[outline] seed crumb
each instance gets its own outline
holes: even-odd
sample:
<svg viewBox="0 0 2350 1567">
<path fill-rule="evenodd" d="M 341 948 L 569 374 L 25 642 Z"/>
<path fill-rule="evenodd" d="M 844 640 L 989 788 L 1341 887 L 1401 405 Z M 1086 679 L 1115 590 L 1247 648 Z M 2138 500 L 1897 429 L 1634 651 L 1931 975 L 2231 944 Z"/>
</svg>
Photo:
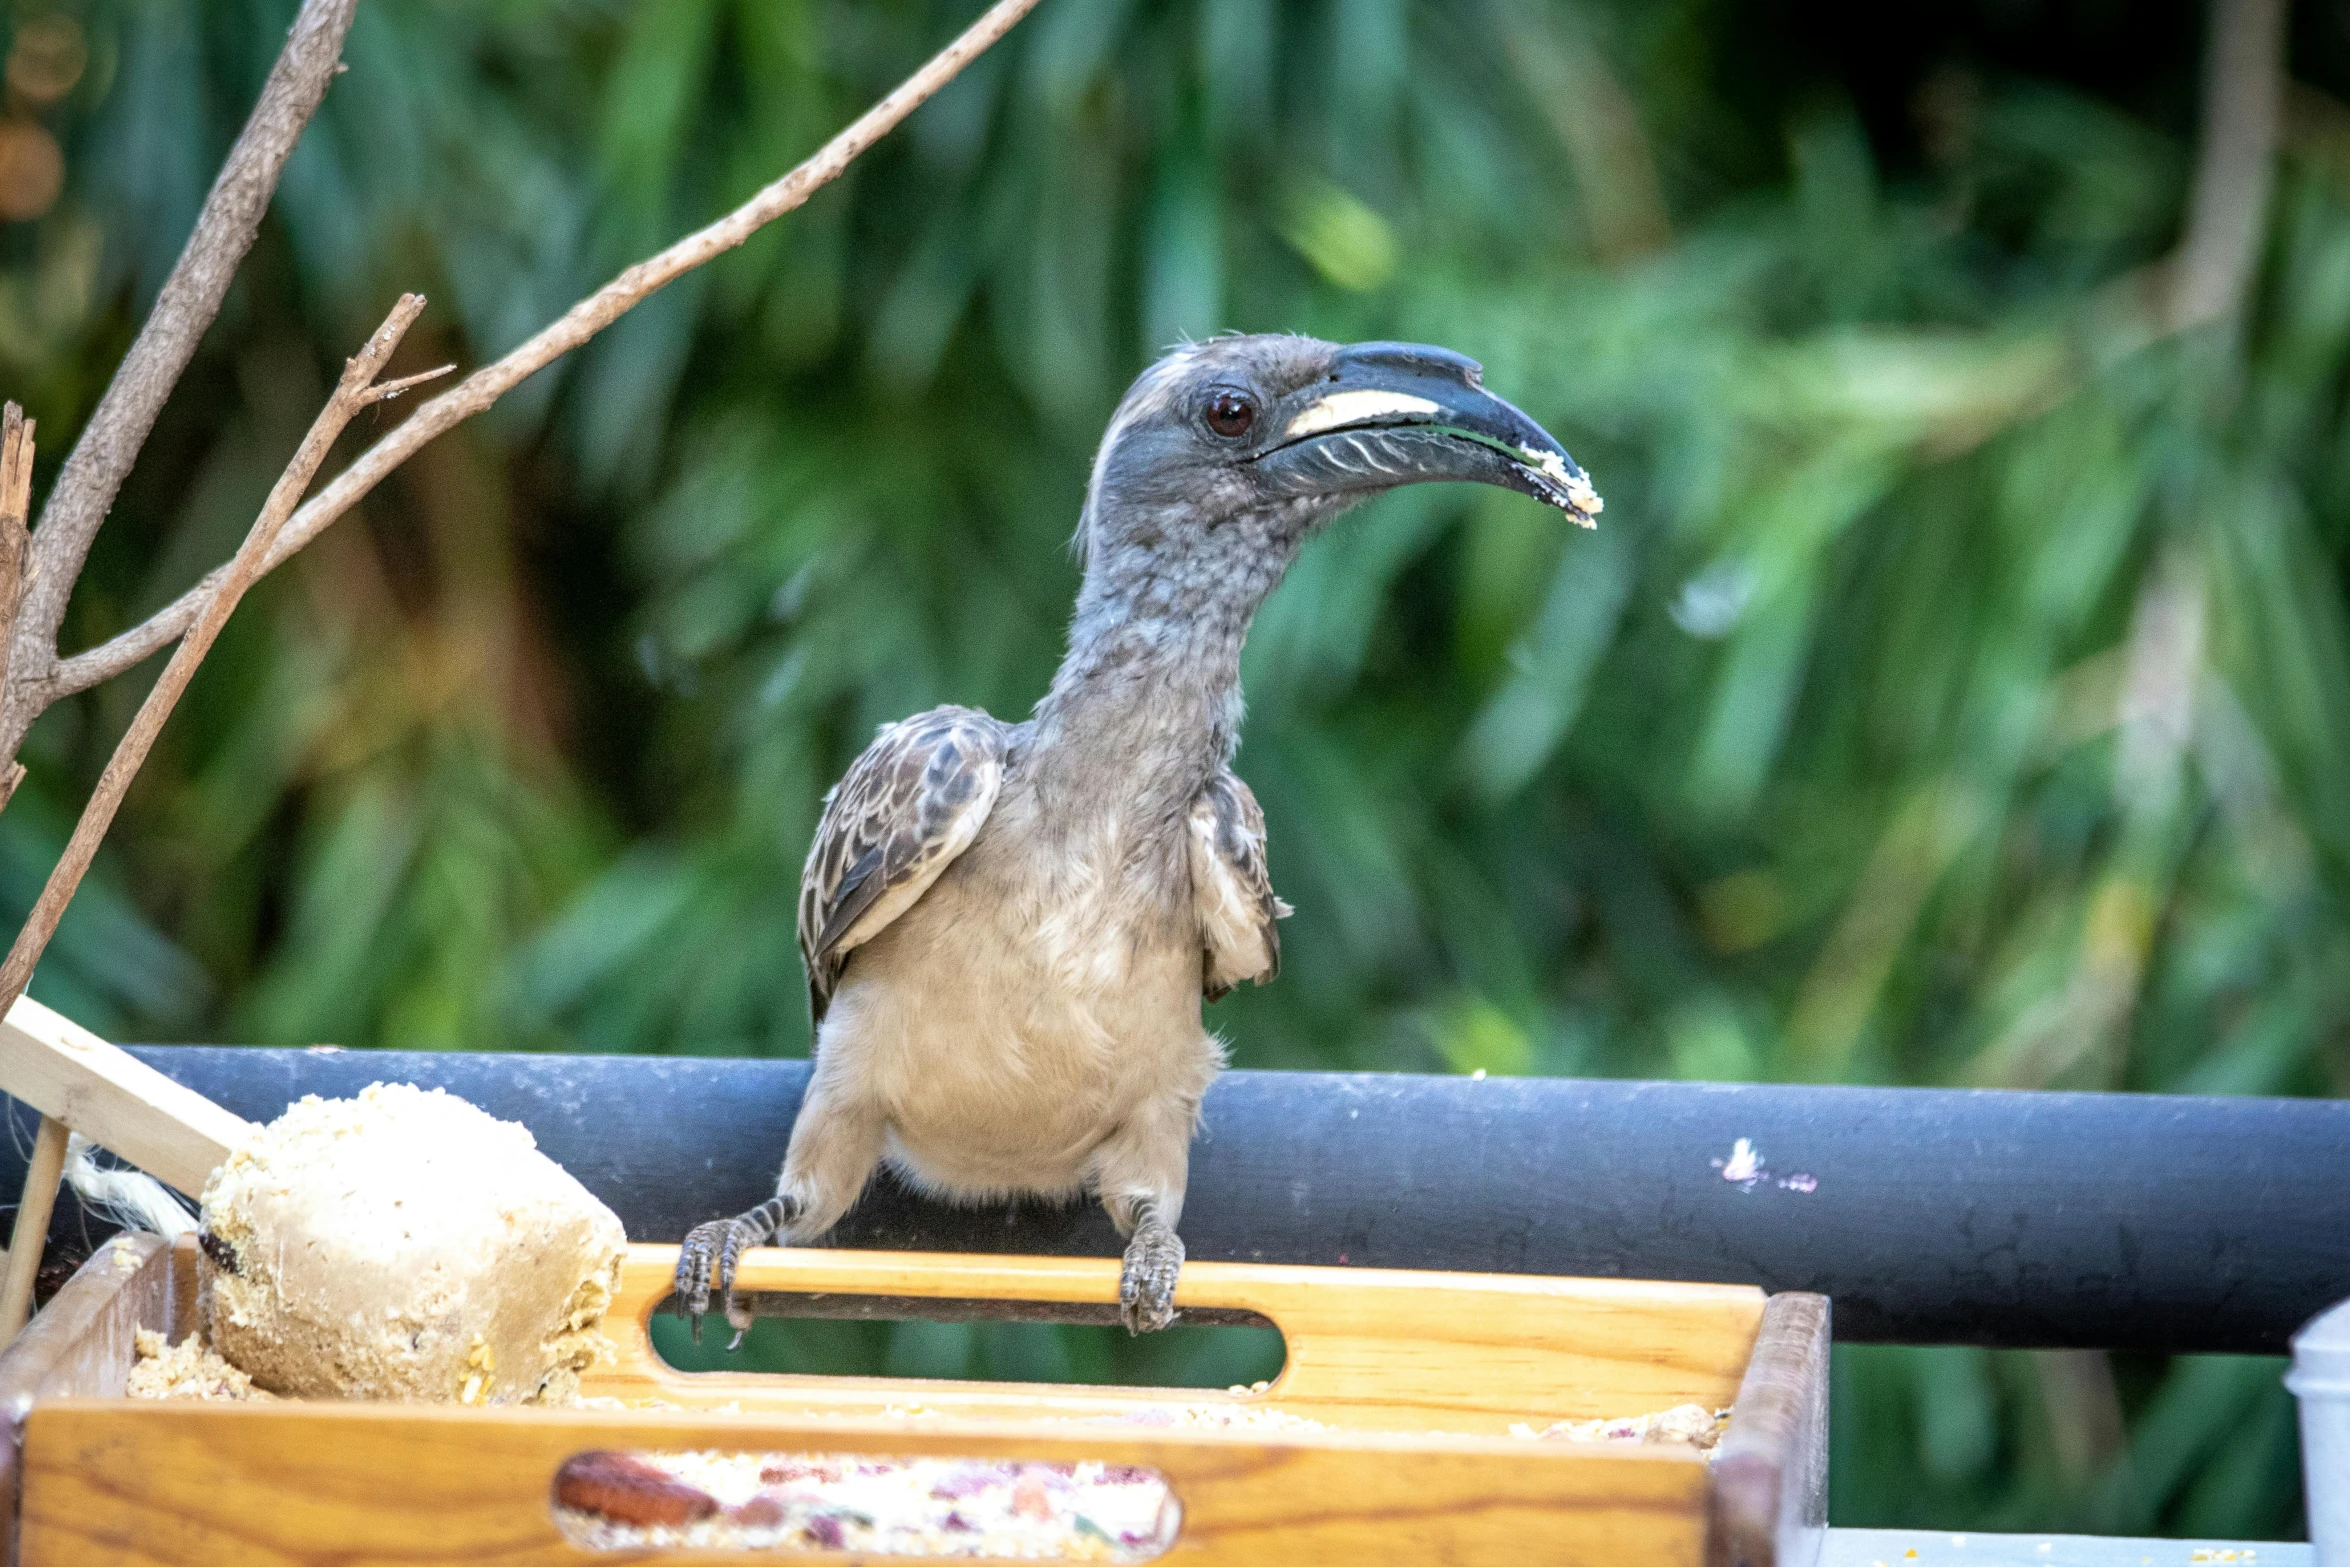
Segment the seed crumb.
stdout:
<svg viewBox="0 0 2350 1567">
<path fill-rule="evenodd" d="M 247 1374 L 204 1345 L 193 1333 L 176 1346 L 168 1344 L 161 1333 L 143 1328 L 136 1333 L 137 1360 L 131 1371 L 127 1391 L 134 1398 L 172 1400 L 270 1401 L 275 1395 L 255 1386 Z"/>
<path fill-rule="evenodd" d="M 1709 1410 L 1698 1404 L 1683 1404 L 1663 1411 L 1640 1416 L 1580 1421 L 1560 1421 L 1539 1430 L 1524 1422 L 1511 1425 L 1510 1434 L 1521 1439 L 1687 1445 L 1708 1452 L 1717 1446 L 1731 1414 L 1728 1408 Z"/>
</svg>

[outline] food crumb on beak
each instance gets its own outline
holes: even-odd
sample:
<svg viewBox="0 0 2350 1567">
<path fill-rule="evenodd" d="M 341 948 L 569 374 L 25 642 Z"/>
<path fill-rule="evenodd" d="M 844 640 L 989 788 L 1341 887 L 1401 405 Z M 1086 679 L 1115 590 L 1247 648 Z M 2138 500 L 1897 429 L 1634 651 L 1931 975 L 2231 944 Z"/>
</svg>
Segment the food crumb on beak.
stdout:
<svg viewBox="0 0 2350 1567">
<path fill-rule="evenodd" d="M 1574 520 L 1579 526 L 1596 529 L 1596 517 L 1605 504 L 1585 475 L 1575 475 L 1567 481 L 1570 501 L 1574 508 Z"/>
<path fill-rule="evenodd" d="M 1570 471 L 1559 453 L 1526 447 L 1521 449 L 1524 459 L 1539 472 L 1559 485 L 1564 491 L 1570 516 L 1577 525 L 1587 528 L 1596 528 L 1596 516 L 1604 509 L 1604 503 L 1584 473 Z"/>
</svg>

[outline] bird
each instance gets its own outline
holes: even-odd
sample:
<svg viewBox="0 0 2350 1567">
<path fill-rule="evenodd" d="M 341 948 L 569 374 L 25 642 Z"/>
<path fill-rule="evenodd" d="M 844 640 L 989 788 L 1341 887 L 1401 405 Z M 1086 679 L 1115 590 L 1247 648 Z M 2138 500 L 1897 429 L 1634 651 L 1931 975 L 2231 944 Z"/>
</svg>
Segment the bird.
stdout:
<svg viewBox="0 0 2350 1567">
<path fill-rule="evenodd" d="M 673 1289 L 697 1339 L 714 1291 L 739 1343 L 750 1322 L 732 1287 L 745 1248 L 817 1241 L 844 1215 L 883 1162 L 916 1188 L 958 1202 L 1094 1194 L 1125 1239 L 1118 1312 L 1130 1333 L 1167 1327 L 1185 1248 L 1178 1234 L 1201 1099 L 1225 1061 L 1202 1004 L 1278 973 L 1284 902 L 1272 891 L 1262 809 L 1232 766 L 1243 712 L 1239 657 L 1251 621 L 1310 537 L 1358 502 L 1401 485 L 1456 480 L 1508 487 L 1593 527 L 1602 501 L 1563 445 L 1485 386 L 1478 362 L 1442 347 L 1258 333 L 1183 343 L 1144 370 L 1115 409 L 1092 466 L 1076 538 L 1083 573 L 1061 666 L 1030 718 L 1016 723 L 952 704 L 883 727 L 826 798 L 799 890 L 798 932 L 814 1026 L 812 1071 L 772 1197 L 746 1213 L 696 1226 L 681 1245 Z"/>
</svg>

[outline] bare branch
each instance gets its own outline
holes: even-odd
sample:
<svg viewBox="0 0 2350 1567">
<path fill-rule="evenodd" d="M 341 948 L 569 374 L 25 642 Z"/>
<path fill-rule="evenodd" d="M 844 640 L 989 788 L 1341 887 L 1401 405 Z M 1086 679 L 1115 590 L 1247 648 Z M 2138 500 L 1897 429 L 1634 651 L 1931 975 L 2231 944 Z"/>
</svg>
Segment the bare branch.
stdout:
<svg viewBox="0 0 2350 1567">
<path fill-rule="evenodd" d="M 109 760 L 57 864 L 0 968 L 0 1016 L 20 997 L 131 784 L 182 692 L 247 590 L 265 569 L 264 561 L 346 424 L 364 408 L 379 400 L 374 380 L 426 303 L 420 295 L 405 295 L 358 355 L 348 360 L 339 384 L 270 493 L 251 530 L 202 603 L 194 621 Z"/>
<path fill-rule="evenodd" d="M 661 287 L 740 245 L 766 225 L 797 208 L 991 46 L 1035 6 L 1038 0 L 999 0 L 960 36 L 807 160 L 726 216 L 624 271 L 511 352 L 420 407 L 412 417 L 364 453 L 296 514 L 273 548 L 263 569 L 273 569 L 308 543 L 426 443 L 489 407 L 520 382 L 592 337 Z M 216 572 L 149 620 L 90 650 L 59 661 L 31 695 L 37 709 L 123 672 L 170 644 L 197 614 L 220 574 Z"/>
<path fill-rule="evenodd" d="M 7 628 L 12 625 L 23 593 L 30 564 L 28 550 L 31 481 L 35 452 L 36 421 L 25 418 L 20 406 L 11 400 L 0 411 L 0 685 L 4 685 L 7 662 Z"/>
<path fill-rule="evenodd" d="M 2285 82 L 2285 0 L 2214 0 L 2205 62 L 2203 126 L 2186 233 L 2167 264 L 2162 312 L 2167 330 L 2182 330 L 2222 317 L 2237 308 L 2250 285 L 2266 224 Z"/>
<path fill-rule="evenodd" d="M 56 640 L 73 586 L 97 534 L 166 400 L 219 310 L 239 264 L 249 250 L 288 157 L 334 77 L 358 0 L 305 0 L 251 114 L 208 195 L 199 218 L 145 323 L 63 466 L 47 502 L 32 545 L 35 565 L 13 636 L 12 672 L 17 683 L 42 680 L 56 660 Z M 30 703 L 11 685 L 0 720 L 0 750 L 11 757 L 42 703 Z"/>
<path fill-rule="evenodd" d="M 369 398 L 370 403 L 389 401 L 415 387 L 443 377 L 454 372 L 457 367 L 453 362 L 375 386 L 370 389 Z"/>
<path fill-rule="evenodd" d="M 30 569 L 29 540 L 30 494 L 34 461 L 36 421 L 25 418 L 19 405 L 11 400 L 0 411 L 0 691 L 5 693 L 13 629 Z M 11 757 L 0 768 L 0 808 L 4 808 L 24 776 L 24 766 Z"/>
</svg>

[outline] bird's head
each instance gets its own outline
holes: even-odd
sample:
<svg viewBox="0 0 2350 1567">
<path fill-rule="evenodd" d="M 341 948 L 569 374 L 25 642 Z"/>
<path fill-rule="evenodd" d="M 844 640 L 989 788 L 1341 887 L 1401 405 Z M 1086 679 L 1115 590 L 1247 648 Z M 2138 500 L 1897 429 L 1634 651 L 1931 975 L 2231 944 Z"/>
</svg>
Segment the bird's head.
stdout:
<svg viewBox="0 0 2350 1567">
<path fill-rule="evenodd" d="M 1227 569 L 1247 579 L 1279 574 L 1307 533 L 1358 500 L 1401 485 L 1459 479 L 1514 489 L 1551 505 L 1582 526 L 1592 526 L 1602 503 L 1584 473 L 1556 440 L 1512 404 L 1485 389 L 1476 362 L 1444 348 L 1389 342 L 1338 345 L 1292 335 L 1224 336 L 1180 347 L 1147 369 L 1122 400 L 1097 455 L 1081 540 L 1095 569 L 1121 574 L 1208 576 Z"/>
</svg>

